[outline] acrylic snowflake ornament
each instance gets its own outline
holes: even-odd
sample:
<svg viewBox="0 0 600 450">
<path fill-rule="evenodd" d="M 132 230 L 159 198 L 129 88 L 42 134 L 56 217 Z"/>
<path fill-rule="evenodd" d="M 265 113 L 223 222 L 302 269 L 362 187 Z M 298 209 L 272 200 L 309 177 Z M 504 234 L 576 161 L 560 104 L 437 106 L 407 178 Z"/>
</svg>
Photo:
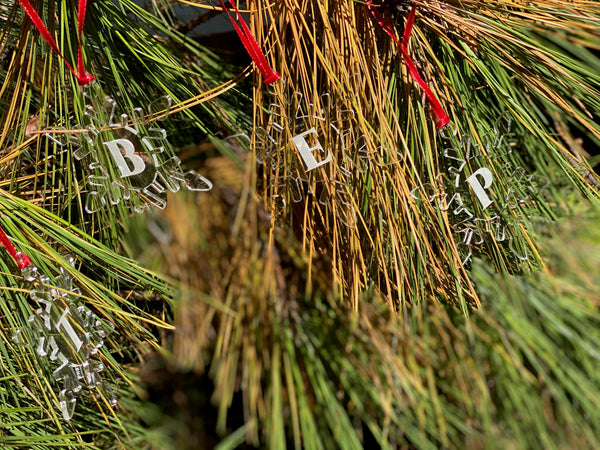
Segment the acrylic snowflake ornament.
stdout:
<svg viewBox="0 0 600 450">
<path fill-rule="evenodd" d="M 98 388 L 112 407 L 117 403 L 109 383 L 101 378 L 100 374 L 104 368 L 103 362 L 93 357 L 104 344 L 104 340 L 114 329 L 113 324 L 100 319 L 88 308 L 79 302 L 80 290 L 73 286 L 73 279 L 66 269 L 61 268 L 61 275 L 52 280 L 47 276 L 39 274 L 36 266 L 30 265 L 21 270 L 24 278 L 32 283 L 30 294 L 31 299 L 37 303 L 37 309 L 28 319 L 27 325 L 18 330 L 13 337 L 13 341 L 32 349 L 41 357 L 47 358 L 56 367 L 53 372 L 53 378 L 60 383 L 59 398 L 60 409 L 65 420 L 70 420 L 73 416 L 78 395 L 85 388 L 89 390 Z"/>
<path fill-rule="evenodd" d="M 491 131 L 482 137 L 481 145 L 468 135 L 461 136 L 460 142 L 456 141 L 457 135 L 449 136 L 442 134 L 443 139 L 452 146 L 445 148 L 442 161 L 442 165 L 445 170 L 438 175 L 433 183 L 428 183 L 412 191 L 413 198 L 429 203 L 443 211 L 447 211 L 457 239 L 458 246 L 464 254 L 463 265 L 467 263 L 475 252 L 479 252 L 486 243 L 492 245 L 505 244 L 509 252 L 517 259 L 523 261 L 528 259 L 528 250 L 517 237 L 521 235 L 522 217 L 523 211 L 529 208 L 549 184 L 547 178 L 533 174 L 528 174 L 524 168 L 515 164 L 507 156 L 512 152 L 511 133 L 511 121 L 506 117 L 500 117 L 493 126 Z M 494 188 L 501 178 L 505 189 L 500 197 Z"/>
<path fill-rule="evenodd" d="M 176 192 L 183 188 L 194 191 L 208 191 L 212 189 L 212 182 L 192 170 L 184 173 L 181 168 L 179 159 L 165 149 L 167 133 L 159 124 L 169 115 L 172 99 L 168 96 L 161 97 L 149 105 L 146 112 L 141 108 L 135 108 L 128 114 L 116 116 L 117 104 L 113 98 L 105 97 L 99 103 L 94 95 L 85 94 L 89 103 L 86 108 L 85 115 L 90 122 L 86 127 L 69 135 L 66 143 L 55 136 L 48 137 L 60 145 L 72 144 L 74 148 L 74 156 L 85 164 L 89 171 L 87 178 L 89 190 L 84 207 L 88 213 L 94 213 L 105 207 L 122 203 L 139 213 L 152 206 L 162 209 L 166 207 L 166 192 Z M 163 111 L 159 118 L 153 118 L 158 110 Z"/>
<path fill-rule="evenodd" d="M 402 155 L 393 149 L 381 146 L 376 149 L 367 136 L 358 132 L 357 117 L 354 110 L 346 107 L 332 95 L 328 93 L 318 95 L 314 103 L 300 92 L 291 90 L 284 84 L 283 95 L 277 95 L 273 87 L 270 93 L 271 102 L 265 126 L 257 128 L 256 137 L 257 161 L 267 171 L 269 194 L 278 201 L 280 208 L 289 210 L 288 205 L 312 201 L 320 208 L 335 215 L 340 222 L 353 229 L 357 222 L 354 196 L 356 180 L 362 175 L 368 173 L 373 164 L 382 165 L 396 164 L 403 159 Z M 384 157 L 375 157 L 377 153 L 384 154 Z M 382 163 L 385 158 L 390 162 Z"/>
</svg>

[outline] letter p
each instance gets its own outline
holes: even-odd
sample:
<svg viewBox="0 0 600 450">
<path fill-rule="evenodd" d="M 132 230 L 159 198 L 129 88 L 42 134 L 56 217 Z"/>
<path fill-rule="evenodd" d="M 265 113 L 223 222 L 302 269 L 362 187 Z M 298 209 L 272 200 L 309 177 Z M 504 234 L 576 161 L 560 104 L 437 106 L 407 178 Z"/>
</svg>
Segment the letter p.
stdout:
<svg viewBox="0 0 600 450">
<path fill-rule="evenodd" d="M 492 173 L 488 168 L 483 167 L 475 171 L 471 176 L 466 179 L 466 181 L 471 187 L 481 204 L 483 209 L 485 209 L 491 205 L 493 201 L 490 199 L 485 190 L 489 188 L 493 182 L 493 178 Z M 484 185 L 482 185 L 478 177 L 482 177 Z"/>
</svg>

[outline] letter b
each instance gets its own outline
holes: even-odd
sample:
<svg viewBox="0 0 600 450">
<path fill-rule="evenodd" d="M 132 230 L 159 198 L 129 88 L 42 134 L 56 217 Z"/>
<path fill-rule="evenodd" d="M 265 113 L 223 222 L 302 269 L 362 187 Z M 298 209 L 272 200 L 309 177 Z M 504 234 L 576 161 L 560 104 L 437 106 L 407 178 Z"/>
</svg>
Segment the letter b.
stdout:
<svg viewBox="0 0 600 450">
<path fill-rule="evenodd" d="M 135 147 L 133 143 L 126 139 L 117 139 L 115 140 L 104 142 L 104 144 L 109 150 L 121 173 L 122 177 L 128 177 L 140 174 L 145 170 L 145 164 L 143 160 L 140 156 L 135 154 Z M 132 163 L 133 168 L 130 167 L 126 160 L 127 159 Z"/>
</svg>

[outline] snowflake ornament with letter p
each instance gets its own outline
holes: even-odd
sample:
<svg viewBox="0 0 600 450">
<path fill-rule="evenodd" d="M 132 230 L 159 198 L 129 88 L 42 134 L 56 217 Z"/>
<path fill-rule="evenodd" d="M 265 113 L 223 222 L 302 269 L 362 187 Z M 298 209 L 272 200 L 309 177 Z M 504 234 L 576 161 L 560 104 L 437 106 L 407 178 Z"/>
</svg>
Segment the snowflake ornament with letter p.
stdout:
<svg viewBox="0 0 600 450">
<path fill-rule="evenodd" d="M 504 243 L 504 252 L 518 263 L 529 260 L 530 246 L 524 236 L 527 231 L 525 227 L 525 218 L 536 215 L 536 203 L 551 182 L 541 174 L 530 174 L 518 164 L 518 159 L 508 157 L 518 143 L 512 139 L 512 120 L 508 114 L 502 114 L 492 126 L 491 130 L 481 136 L 481 142 L 469 134 L 460 134 L 457 128 L 453 134 L 447 135 L 442 131 L 441 136 L 446 147 L 440 160 L 442 170 L 433 181 L 414 188 L 411 193 L 413 199 L 428 203 L 447 213 L 456 238 L 456 244 L 463 256 L 462 265 L 466 265 L 474 254 L 483 253 L 486 249 L 501 249 L 500 244 Z"/>
</svg>

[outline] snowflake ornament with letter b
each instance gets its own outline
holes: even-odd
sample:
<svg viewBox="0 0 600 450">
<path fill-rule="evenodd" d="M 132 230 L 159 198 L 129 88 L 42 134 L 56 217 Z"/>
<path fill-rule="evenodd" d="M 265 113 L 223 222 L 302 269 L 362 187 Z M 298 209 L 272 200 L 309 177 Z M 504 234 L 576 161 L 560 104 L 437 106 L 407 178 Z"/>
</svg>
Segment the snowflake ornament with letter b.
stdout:
<svg viewBox="0 0 600 450">
<path fill-rule="evenodd" d="M 88 213 L 94 213 L 109 205 L 125 204 L 138 213 L 152 206 L 165 209 L 167 191 L 176 192 L 183 188 L 195 191 L 208 191 L 212 189 L 212 182 L 192 170 L 183 173 L 179 158 L 165 148 L 167 131 L 159 126 L 158 122 L 166 119 L 169 114 L 172 100 L 169 96 L 161 97 L 147 106 L 147 113 L 141 108 L 134 108 L 130 114 L 125 114 L 115 117 L 117 104 L 113 98 L 105 96 L 101 105 L 94 105 L 94 96 L 86 95 L 86 99 L 92 103 L 86 107 L 85 116 L 90 120 L 90 124 L 79 132 L 70 134 L 67 141 L 75 146 L 74 157 L 83 162 L 91 173 L 87 177 L 89 192 L 86 199 L 85 208 Z M 62 146 L 67 144 L 49 135 L 54 142 Z M 150 122 L 150 118 L 157 115 L 162 116 Z M 157 114 L 154 110 L 162 111 Z"/>
</svg>

